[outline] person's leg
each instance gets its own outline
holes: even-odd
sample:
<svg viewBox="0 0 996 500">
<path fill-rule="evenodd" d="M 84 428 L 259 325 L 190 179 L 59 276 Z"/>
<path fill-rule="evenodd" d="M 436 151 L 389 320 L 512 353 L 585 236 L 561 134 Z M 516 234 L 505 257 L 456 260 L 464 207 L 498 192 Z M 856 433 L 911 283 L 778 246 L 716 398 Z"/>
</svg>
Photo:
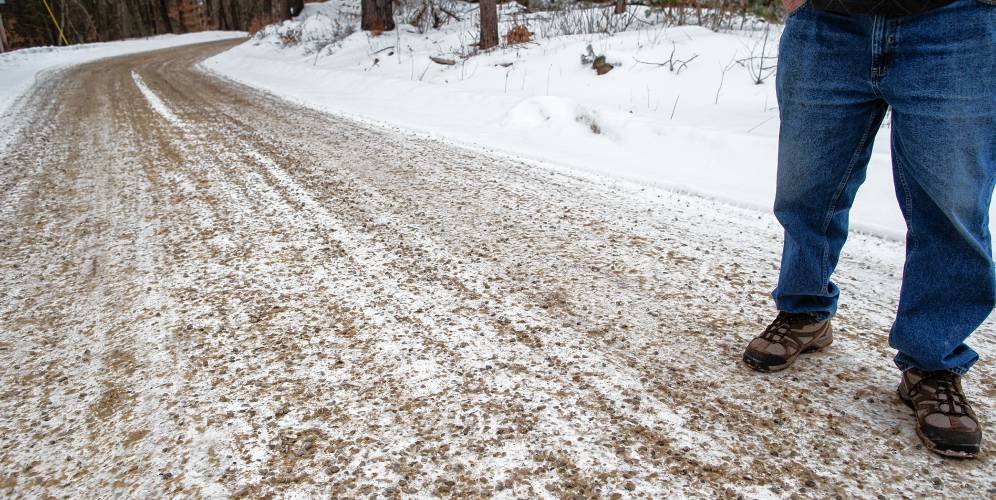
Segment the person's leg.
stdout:
<svg viewBox="0 0 996 500">
<path fill-rule="evenodd" d="M 806 5 L 788 17 L 781 39 L 776 80 L 781 123 L 780 128 L 777 185 L 774 213 L 784 229 L 784 244 L 778 284 L 772 295 L 780 312 L 771 324 L 748 344 L 743 355 L 744 362 L 753 369 L 766 372 L 782 370 L 790 366 L 800 354 L 821 349 L 831 344 L 833 340 L 829 318 L 835 313 L 839 291 L 830 279 L 847 235 L 849 210 L 857 190 L 864 179 L 873 141 L 887 107 L 870 82 L 868 70 L 873 62 L 869 48 L 872 35 L 870 17 L 850 16 L 821 12 Z"/>
<path fill-rule="evenodd" d="M 918 16 L 905 17 L 894 25 L 892 66 L 881 80 L 881 92 L 893 108 L 892 143 L 896 191 L 908 226 L 906 264 L 897 316 L 890 335 L 890 345 L 899 351 L 895 361 L 902 370 L 966 372 L 979 356 L 963 342 L 988 316 L 996 303 L 996 293 L 989 222 L 989 208 L 996 176 L 996 7 L 973 0 L 958 0 L 944 7 Z"/>
<path fill-rule="evenodd" d="M 784 229 L 784 244 L 778 285 L 772 294 L 780 311 L 791 313 L 810 313 L 818 319 L 826 319 L 835 314 L 839 289 L 830 279 L 847 235 L 849 210 L 857 190 L 864 178 L 874 138 L 887 108 L 869 81 L 869 69 L 873 64 L 870 48 L 872 22 L 869 16 L 850 16 L 821 12 L 807 5 L 788 18 L 780 43 L 776 81 L 781 123 L 780 128 L 777 185 L 774 213 Z"/>
</svg>

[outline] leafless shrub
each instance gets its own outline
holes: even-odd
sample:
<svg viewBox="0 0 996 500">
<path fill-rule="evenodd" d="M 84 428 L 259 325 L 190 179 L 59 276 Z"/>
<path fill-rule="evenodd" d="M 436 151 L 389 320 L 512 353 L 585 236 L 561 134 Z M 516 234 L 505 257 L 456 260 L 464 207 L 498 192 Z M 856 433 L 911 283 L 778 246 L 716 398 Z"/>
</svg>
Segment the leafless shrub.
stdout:
<svg viewBox="0 0 996 500">
<path fill-rule="evenodd" d="M 538 5 L 531 1 L 528 8 L 515 3 L 505 3 L 500 11 L 499 32 L 508 34 L 515 30 L 524 29 L 530 33 L 529 41 L 546 40 L 566 36 L 606 36 L 627 31 L 640 31 L 649 33 L 649 37 L 639 43 L 654 46 L 669 41 L 665 28 L 678 25 L 699 25 L 715 30 L 746 30 L 759 32 L 769 23 L 757 15 L 749 0 L 650 0 L 652 6 L 629 4 L 624 14 L 615 14 L 614 4 L 593 5 L 589 3 L 557 2 Z M 463 58 L 476 54 L 480 26 L 476 15 L 466 14 L 464 3 L 458 1 L 456 14 L 462 17 L 465 28 L 460 35 L 460 47 L 449 47 L 448 51 Z M 675 58 L 663 64 L 676 73 L 687 67 L 693 58 Z M 522 38 L 506 35 L 502 41 L 503 47 L 510 47 L 520 43 Z M 442 1 L 450 0 L 401 0 L 402 4 L 407 2 Z"/>
<path fill-rule="evenodd" d="M 525 13 L 514 15 L 511 22 L 518 25 L 525 25 L 540 38 L 549 38 L 570 35 L 612 34 L 629 30 L 636 21 L 636 16 L 631 13 L 615 16 L 613 7 L 571 7 L 562 9 L 525 15 Z"/>
<path fill-rule="evenodd" d="M 780 14 L 776 9 L 759 13 L 757 3 L 745 0 L 657 0 L 649 3 L 654 8 L 645 8 L 631 5 L 623 15 L 616 15 L 614 6 L 594 7 L 589 4 L 550 4 L 549 8 L 530 15 L 538 29 L 531 29 L 541 38 L 569 35 L 609 34 L 636 29 L 644 29 L 648 25 L 663 25 L 667 26 L 698 25 L 716 31 L 750 29 L 762 25 L 766 19 L 775 20 Z"/>
<path fill-rule="evenodd" d="M 398 19 L 403 19 L 405 23 L 412 25 L 420 33 L 424 33 L 431 29 L 438 29 L 452 21 L 459 21 L 464 17 L 462 11 L 466 8 L 450 0 L 403 0 L 397 3 L 397 13 Z"/>
<path fill-rule="evenodd" d="M 751 77 L 753 82 L 757 85 L 763 84 L 765 80 L 775 73 L 776 67 L 777 55 L 771 53 L 775 49 L 769 46 L 770 30 L 770 25 L 765 27 L 763 38 L 754 42 L 749 48 L 749 56 L 735 61 L 740 65 L 746 69 Z"/>
<path fill-rule="evenodd" d="M 715 31 L 734 30 L 741 30 L 755 27 L 766 21 L 775 21 L 781 17 L 781 2 L 773 2 L 769 5 L 765 5 L 753 0 L 658 0 L 651 3 L 659 8 L 658 9 L 666 24 L 674 26 L 689 25 L 698 25 Z"/>
<path fill-rule="evenodd" d="M 252 38 L 259 41 L 268 40 L 276 42 L 284 46 L 303 46 L 306 54 L 319 53 L 336 44 L 356 31 L 358 23 L 349 16 L 337 17 L 333 18 L 324 14 L 319 14 L 308 17 L 301 21 L 285 21 L 281 23 L 268 25 L 258 31 Z"/>
<path fill-rule="evenodd" d="M 697 58 L 699 54 L 695 54 L 688 58 L 683 60 L 675 58 L 676 46 L 672 41 L 672 50 L 667 61 L 661 62 L 642 61 L 634 57 L 634 59 L 637 63 L 644 64 L 654 65 L 663 67 L 667 67 L 669 71 L 680 75 L 680 70 L 687 68 L 688 63 Z"/>
<path fill-rule="evenodd" d="M 507 45 L 512 45 L 529 42 L 531 39 L 532 34 L 525 25 L 520 24 L 512 27 L 505 35 L 505 40 Z"/>
<path fill-rule="evenodd" d="M 721 75 L 720 82 L 715 95 L 714 104 L 718 104 L 719 97 L 724 83 L 726 74 L 729 70 L 733 68 L 736 62 L 732 57 L 731 60 L 727 65 L 721 67 Z"/>
<path fill-rule="evenodd" d="M 300 30 L 288 30 L 279 34 L 280 41 L 283 45 L 288 46 L 297 45 L 300 41 Z"/>
</svg>

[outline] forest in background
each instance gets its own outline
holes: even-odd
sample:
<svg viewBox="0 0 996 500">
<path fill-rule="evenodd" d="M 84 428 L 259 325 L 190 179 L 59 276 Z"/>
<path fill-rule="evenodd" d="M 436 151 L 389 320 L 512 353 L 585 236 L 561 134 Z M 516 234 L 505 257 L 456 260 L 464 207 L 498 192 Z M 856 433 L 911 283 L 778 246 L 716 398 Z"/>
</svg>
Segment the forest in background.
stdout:
<svg viewBox="0 0 996 500">
<path fill-rule="evenodd" d="M 6 50 L 36 46 L 72 44 L 107 41 L 171 33 L 184 33 L 208 30 L 231 30 L 254 31 L 269 23 L 289 18 L 303 9 L 304 0 L 6 0 L 0 7 L 6 39 Z M 53 17 L 62 29 L 61 35 Z"/>
<path fill-rule="evenodd" d="M 254 33 L 272 23 L 288 19 L 302 11 L 304 4 L 321 0 L 5 0 L 0 0 L 0 47 L 4 50 L 51 45 L 55 46 L 108 41 L 172 33 L 178 34 L 209 30 L 234 30 Z M 751 15 L 770 20 L 780 18 L 781 2 L 776 0 L 605 0 L 601 4 L 615 4 L 615 13 L 625 13 L 625 5 L 635 3 L 680 13 L 675 24 L 685 24 L 685 15 L 697 15 L 698 23 L 703 25 L 702 15 L 705 11 L 721 14 L 713 19 L 724 19 L 729 14 L 744 19 Z M 439 0 L 362 0 L 362 30 L 378 32 L 394 30 L 394 4 L 409 7 L 421 20 L 427 12 L 433 17 L 432 27 L 436 28 L 450 16 Z M 479 48 L 487 49 L 498 45 L 496 4 L 503 1 L 480 0 L 481 34 Z M 517 0 L 522 6 L 535 10 L 564 10 L 592 4 L 571 0 Z M 719 29 L 718 25 L 709 28 Z"/>
</svg>

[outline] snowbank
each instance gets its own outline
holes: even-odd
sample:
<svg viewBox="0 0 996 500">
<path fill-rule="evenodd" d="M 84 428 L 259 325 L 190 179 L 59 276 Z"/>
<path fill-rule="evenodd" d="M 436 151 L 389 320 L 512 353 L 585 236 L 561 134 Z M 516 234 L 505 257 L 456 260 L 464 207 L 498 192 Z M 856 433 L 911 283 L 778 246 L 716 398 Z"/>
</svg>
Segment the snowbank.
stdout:
<svg viewBox="0 0 996 500">
<path fill-rule="evenodd" d="M 4 113 L 16 99 L 30 88 L 38 74 L 46 70 L 89 62 L 97 59 L 182 45 L 246 36 L 245 32 L 229 32 L 210 31 L 180 35 L 164 35 L 140 39 L 134 39 L 112 42 L 74 45 L 63 47 L 40 47 L 18 50 L 0 54 L 0 116 Z"/>
<path fill-rule="evenodd" d="M 776 54 L 781 26 L 753 23 L 740 30 L 719 33 L 697 26 L 663 27 L 647 8 L 634 7 L 615 24 L 616 33 L 551 36 L 469 57 L 477 30 L 476 6 L 457 13 L 460 19 L 422 33 L 410 24 L 376 37 L 356 30 L 358 5 L 352 0 L 312 4 L 297 20 L 273 27 L 250 41 L 204 62 L 206 69 L 310 107 L 372 121 L 399 126 L 471 146 L 501 150 L 528 158 L 694 193 L 768 211 L 774 196 L 778 121 L 773 74 L 757 85 L 758 61 Z M 853 228 L 900 239 L 906 229 L 893 193 L 887 123 L 876 144 L 867 178 L 852 214 Z M 524 14 L 510 3 L 501 10 L 501 35 L 515 24 L 526 24 L 533 33 L 556 33 L 569 23 L 548 13 Z M 602 55 L 617 67 L 600 77 L 581 56 Z M 593 8 L 586 23 L 609 22 Z M 430 56 L 451 59 L 454 65 L 434 64 Z"/>
</svg>

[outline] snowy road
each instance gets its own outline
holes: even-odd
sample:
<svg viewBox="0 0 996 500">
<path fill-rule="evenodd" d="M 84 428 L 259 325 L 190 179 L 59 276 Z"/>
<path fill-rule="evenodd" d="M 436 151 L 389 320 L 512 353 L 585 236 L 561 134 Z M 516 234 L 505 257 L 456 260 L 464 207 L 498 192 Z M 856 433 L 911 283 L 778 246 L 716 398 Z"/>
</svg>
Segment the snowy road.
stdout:
<svg viewBox="0 0 996 500">
<path fill-rule="evenodd" d="M 0 158 L 0 354 L 0 492 L 6 496 L 310 496 L 314 495 L 599 496 L 909 496 L 991 497 L 996 494 L 996 461 L 992 452 L 973 462 L 945 461 L 919 448 L 912 417 L 893 392 L 897 377 L 885 339 L 898 293 L 901 246 L 854 234 L 838 273 L 844 297 L 834 346 L 780 374 L 756 375 L 738 361 L 743 346 L 774 314 L 767 293 L 773 286 L 781 237 L 772 216 L 691 197 L 519 162 L 306 110 L 193 70 L 194 63 L 233 44 L 221 42 L 106 60 L 49 75 L 11 111 L 16 130 Z M 987 428 L 996 430 L 995 344 L 992 321 L 971 340 L 984 357 L 965 382 Z"/>
</svg>

